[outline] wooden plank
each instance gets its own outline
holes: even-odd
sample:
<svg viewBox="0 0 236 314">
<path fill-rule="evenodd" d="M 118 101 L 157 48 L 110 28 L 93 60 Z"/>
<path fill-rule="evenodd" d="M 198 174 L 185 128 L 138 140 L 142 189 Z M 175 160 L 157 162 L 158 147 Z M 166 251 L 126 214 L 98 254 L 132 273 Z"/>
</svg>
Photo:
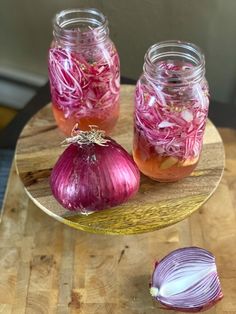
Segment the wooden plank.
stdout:
<svg viewBox="0 0 236 314">
<path fill-rule="evenodd" d="M 11 173 L 8 192 L 6 196 L 4 216 L 0 228 L 1 269 L 0 300 L 0 313 L 7 314 L 35 313 L 106 314 L 167 314 L 175 312 L 161 310 L 156 302 L 150 297 L 148 285 L 154 262 L 176 248 L 192 245 L 197 245 L 212 251 L 216 258 L 224 295 L 223 301 L 204 313 L 211 314 L 231 314 L 236 313 L 236 256 L 235 248 L 236 232 L 235 224 L 236 194 L 236 153 L 236 131 L 224 129 L 221 132 L 225 144 L 226 154 L 226 169 L 223 179 L 215 193 L 207 203 L 189 218 L 172 226 L 158 231 L 132 236 L 115 236 L 92 234 L 76 230 L 58 222 L 44 213 L 29 200 L 19 179 L 13 169 Z"/>
</svg>

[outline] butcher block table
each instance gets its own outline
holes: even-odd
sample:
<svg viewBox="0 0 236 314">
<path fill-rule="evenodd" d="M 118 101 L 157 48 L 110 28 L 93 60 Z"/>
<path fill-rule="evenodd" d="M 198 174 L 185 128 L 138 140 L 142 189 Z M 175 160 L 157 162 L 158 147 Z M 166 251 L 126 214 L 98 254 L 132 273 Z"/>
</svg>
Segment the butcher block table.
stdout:
<svg viewBox="0 0 236 314">
<path fill-rule="evenodd" d="M 36 207 L 26 194 L 13 164 L 9 178 L 7 191 L 5 197 L 2 219 L 0 226 L 0 313 L 9 314 L 73 313 L 86 314 L 133 314 L 176 313 L 164 310 L 149 295 L 149 283 L 155 260 L 161 258 L 174 249 L 187 246 L 199 246 L 209 250 L 215 255 L 224 296 L 223 300 L 205 313 L 231 314 L 236 313 L 236 218 L 235 214 L 236 204 L 236 131 L 225 128 L 218 129 L 224 141 L 226 156 L 226 165 L 224 175 L 216 191 L 204 205 L 190 217 L 170 227 L 156 231 L 137 235 L 106 235 L 94 234 L 74 229 L 55 220 Z"/>
</svg>

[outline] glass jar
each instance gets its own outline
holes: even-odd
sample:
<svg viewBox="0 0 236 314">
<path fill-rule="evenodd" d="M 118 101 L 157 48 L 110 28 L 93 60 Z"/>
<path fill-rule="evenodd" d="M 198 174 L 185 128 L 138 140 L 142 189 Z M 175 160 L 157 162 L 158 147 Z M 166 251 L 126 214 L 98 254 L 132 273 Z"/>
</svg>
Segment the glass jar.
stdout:
<svg viewBox="0 0 236 314">
<path fill-rule="evenodd" d="M 164 41 L 156 44 L 150 47 L 145 56 L 143 69 L 144 71 L 136 85 L 134 125 L 133 157 L 141 172 L 153 179 L 163 182 L 177 181 L 189 175 L 195 168 L 199 160 L 203 142 L 203 136 L 206 124 L 209 104 L 208 86 L 205 76 L 205 61 L 204 56 L 199 48 L 193 44 L 185 42 L 175 41 Z"/>
<path fill-rule="evenodd" d="M 69 135 L 74 125 L 78 122 L 78 127 L 82 130 L 88 130 L 90 125 L 94 125 L 108 133 L 112 130 L 118 118 L 119 112 L 120 70 L 119 56 L 113 43 L 109 37 L 108 21 L 102 13 L 95 9 L 72 9 L 65 10 L 56 15 L 53 21 L 53 31 L 54 39 L 49 50 L 48 65 L 50 85 L 52 100 L 52 108 L 55 119 L 59 127 L 65 134 Z"/>
</svg>

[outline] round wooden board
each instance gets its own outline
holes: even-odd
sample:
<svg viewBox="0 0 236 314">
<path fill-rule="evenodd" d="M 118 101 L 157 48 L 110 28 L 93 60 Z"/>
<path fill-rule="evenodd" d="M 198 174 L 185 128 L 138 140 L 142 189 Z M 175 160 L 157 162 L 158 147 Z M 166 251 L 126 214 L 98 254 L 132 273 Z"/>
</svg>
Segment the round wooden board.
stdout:
<svg viewBox="0 0 236 314">
<path fill-rule="evenodd" d="M 190 177 L 175 183 L 158 183 L 142 175 L 140 190 L 133 199 L 119 206 L 86 216 L 76 214 L 64 209 L 52 196 L 49 184 L 49 178 L 51 170 L 59 156 L 64 149 L 59 144 L 64 138 L 63 134 L 57 128 L 49 105 L 37 113 L 25 126 L 18 140 L 15 157 L 17 171 L 25 187 L 26 192 L 36 205 L 52 217 L 75 228 L 95 233 L 114 234 L 132 234 L 143 233 L 166 227 L 182 220 L 187 217 L 200 207 L 213 193 L 218 185 L 222 176 L 224 167 L 224 147 L 220 136 L 214 125 L 208 120 L 204 139 L 204 145 L 200 161 L 196 169 Z M 132 120 L 134 86 L 123 85 L 121 91 L 121 111 L 119 121 L 114 130 L 112 137 L 131 153 L 132 141 Z"/>
</svg>

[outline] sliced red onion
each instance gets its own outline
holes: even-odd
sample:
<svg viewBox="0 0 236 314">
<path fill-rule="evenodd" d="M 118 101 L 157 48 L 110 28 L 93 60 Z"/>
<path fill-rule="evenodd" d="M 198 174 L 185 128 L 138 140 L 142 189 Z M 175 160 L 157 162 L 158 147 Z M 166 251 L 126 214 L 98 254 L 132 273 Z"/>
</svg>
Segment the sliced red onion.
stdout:
<svg viewBox="0 0 236 314">
<path fill-rule="evenodd" d="M 189 110 L 185 110 L 181 112 L 181 116 L 185 121 L 190 122 L 193 120 L 193 115 L 191 111 Z"/>
<path fill-rule="evenodd" d="M 149 143 L 154 147 L 158 145 L 162 150 L 161 156 L 171 156 L 179 158 L 180 160 L 191 159 L 200 155 L 202 144 L 203 136 L 207 118 L 209 101 L 208 96 L 208 86 L 205 80 L 195 84 L 178 87 L 171 87 L 171 89 L 158 83 L 154 83 L 143 75 L 138 82 L 136 88 L 136 95 L 135 100 L 136 104 L 135 115 L 135 125 L 138 132 L 142 132 Z M 166 77 L 171 79 L 170 75 L 176 75 L 193 66 L 179 63 L 177 65 L 164 60 L 158 66 L 163 69 L 166 69 Z"/>
<path fill-rule="evenodd" d="M 93 115 L 98 114 L 101 109 L 111 107 L 116 104 L 119 98 L 120 84 L 120 66 L 118 54 L 112 43 L 102 44 L 97 43 L 97 48 L 93 50 L 89 47 L 78 52 L 71 50 L 52 46 L 49 51 L 48 66 L 49 75 L 52 99 L 53 104 L 63 111 L 67 119 L 74 114 L 78 116 L 84 116 L 94 110 Z"/>
<path fill-rule="evenodd" d="M 211 253 L 204 249 L 196 247 L 189 247 L 175 250 L 162 259 L 159 263 L 157 262 L 153 273 L 150 291 L 151 295 L 164 306 L 169 309 L 177 310 L 185 312 L 195 312 L 207 310 L 223 297 L 214 257 Z"/>
<path fill-rule="evenodd" d="M 159 123 L 158 128 L 162 128 L 171 127 L 175 125 L 175 124 L 168 121 L 161 121 L 163 122 Z"/>
<path fill-rule="evenodd" d="M 92 129 L 91 131 L 78 131 L 78 134 L 73 137 L 68 139 L 66 143 L 71 143 L 59 158 L 52 171 L 50 179 L 50 184 L 52 193 L 57 200 L 63 207 L 72 211 L 77 211 L 83 214 L 87 214 L 121 204 L 136 194 L 139 188 L 140 178 L 140 173 L 132 158 L 124 148 L 112 139 L 104 136 L 104 132 Z"/>
</svg>

